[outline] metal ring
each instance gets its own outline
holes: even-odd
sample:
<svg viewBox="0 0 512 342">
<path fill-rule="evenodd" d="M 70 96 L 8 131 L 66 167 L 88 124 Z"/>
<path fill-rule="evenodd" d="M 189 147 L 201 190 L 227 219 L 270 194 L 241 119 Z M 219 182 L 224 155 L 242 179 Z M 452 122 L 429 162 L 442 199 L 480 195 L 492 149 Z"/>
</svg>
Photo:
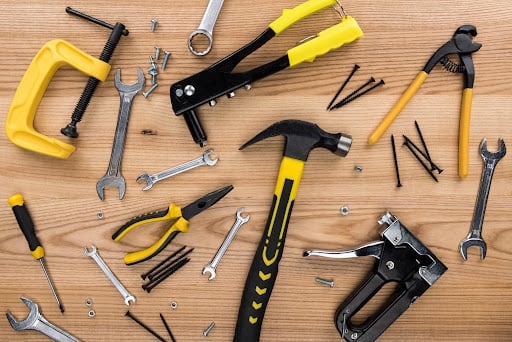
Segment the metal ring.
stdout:
<svg viewBox="0 0 512 342">
<path fill-rule="evenodd" d="M 88 316 L 92 318 L 95 317 L 96 313 L 95 314 L 95 310 L 91 309 L 88 313 Z"/>
<path fill-rule="evenodd" d="M 197 56 L 203 56 L 207 54 L 211 51 L 213 44 L 213 39 L 212 35 L 208 32 L 202 29 L 199 29 L 191 33 L 188 39 L 188 47 L 191 53 Z M 195 50 L 193 46 L 192 41 L 196 35 L 205 35 L 208 41 L 208 47 L 203 51 L 199 51 Z"/>
</svg>

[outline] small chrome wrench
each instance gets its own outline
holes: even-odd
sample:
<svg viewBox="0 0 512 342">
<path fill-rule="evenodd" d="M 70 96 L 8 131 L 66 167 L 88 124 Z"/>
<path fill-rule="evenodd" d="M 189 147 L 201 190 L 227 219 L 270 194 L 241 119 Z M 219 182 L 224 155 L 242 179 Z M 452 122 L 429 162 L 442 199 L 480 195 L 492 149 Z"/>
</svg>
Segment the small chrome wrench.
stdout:
<svg viewBox="0 0 512 342">
<path fill-rule="evenodd" d="M 130 306 L 130 301 L 135 304 L 136 298 L 128 292 L 128 291 L 121 283 L 101 257 L 99 254 L 95 245 L 91 245 L 91 253 L 86 246 L 84 250 L 85 255 L 90 257 L 97 263 L 100 268 L 110 280 L 122 296 L 126 305 Z"/>
<path fill-rule="evenodd" d="M 210 275 L 208 280 L 213 280 L 216 276 L 216 269 L 221 260 L 234 238 L 236 234 L 243 224 L 249 221 L 250 215 L 243 217 L 241 215 L 245 208 L 239 208 L 236 214 L 236 220 L 222 244 L 219 248 L 216 254 L 211 261 L 211 262 L 204 267 L 202 273 L 203 275 L 208 272 Z"/>
<path fill-rule="evenodd" d="M 165 170 L 152 175 L 145 173 L 138 176 L 136 180 L 138 184 L 142 181 L 146 181 L 146 185 L 143 189 L 144 191 L 151 189 L 154 184 L 159 181 L 181 173 L 203 165 L 214 166 L 218 162 L 218 158 L 213 159 L 209 156 L 214 152 L 213 149 L 208 149 L 210 150 L 205 151 L 201 157 L 171 168 Z"/>
<path fill-rule="evenodd" d="M 482 229 L 489 192 L 495 167 L 500 160 L 506 155 L 506 147 L 504 141 L 500 138 L 498 143 L 499 147 L 498 151 L 492 153 L 487 150 L 487 142 L 485 138 L 481 142 L 480 152 L 483 159 L 484 165 L 474 211 L 469 233 L 466 238 L 461 241 L 460 246 L 460 251 L 464 260 L 467 260 L 467 249 L 472 246 L 477 246 L 481 248 L 481 260 L 485 258 L 487 249 L 486 244 L 482 237 Z"/>
<path fill-rule="evenodd" d="M 104 201 L 104 188 L 108 186 L 114 186 L 118 188 L 119 192 L 119 198 L 122 199 L 125 193 L 125 181 L 121 173 L 121 164 L 130 114 L 131 107 L 133 99 L 138 92 L 143 89 L 145 82 L 144 72 L 139 68 L 137 69 L 138 77 L 137 83 L 131 84 L 123 84 L 120 80 L 120 69 L 116 70 L 114 83 L 119 93 L 120 99 L 120 106 L 110 161 L 106 174 L 97 182 L 96 189 L 100 199 Z"/>
<path fill-rule="evenodd" d="M 211 51 L 213 44 L 213 30 L 216 22 L 221 10 L 224 0 L 210 0 L 204 14 L 198 29 L 191 33 L 188 39 L 188 47 L 191 53 L 197 56 L 203 56 L 207 54 Z M 202 35 L 206 37 L 208 41 L 208 45 L 206 49 L 202 51 L 198 51 L 194 48 L 193 43 L 194 38 L 199 35 Z"/>
<path fill-rule="evenodd" d="M 7 318 L 12 328 L 18 331 L 21 330 L 35 330 L 47 336 L 55 341 L 64 342 L 80 342 L 80 340 L 46 320 L 39 311 L 39 307 L 36 303 L 25 297 L 21 297 L 21 299 L 30 310 L 28 316 L 22 321 L 17 321 L 8 310 L 6 313 Z"/>
</svg>

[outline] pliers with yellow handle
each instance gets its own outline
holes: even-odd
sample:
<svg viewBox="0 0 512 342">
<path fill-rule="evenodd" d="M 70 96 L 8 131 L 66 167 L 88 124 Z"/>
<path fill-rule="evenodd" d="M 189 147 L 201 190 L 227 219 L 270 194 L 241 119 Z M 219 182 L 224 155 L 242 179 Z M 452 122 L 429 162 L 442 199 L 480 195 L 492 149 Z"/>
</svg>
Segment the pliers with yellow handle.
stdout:
<svg viewBox="0 0 512 342">
<path fill-rule="evenodd" d="M 211 207 L 233 189 L 232 184 L 212 192 L 204 196 L 183 208 L 182 208 L 172 202 L 167 209 L 143 214 L 132 219 L 126 223 L 113 234 L 112 238 L 115 242 L 119 242 L 127 233 L 140 226 L 147 223 L 162 221 L 175 220 L 175 221 L 162 237 L 153 245 L 143 250 L 135 252 L 129 253 L 123 258 L 126 265 L 131 265 L 145 261 L 155 256 L 159 253 L 181 232 L 186 233 L 188 230 L 189 220 L 196 215 Z"/>
<path fill-rule="evenodd" d="M 471 41 L 477 34 L 476 26 L 470 25 L 464 25 L 457 28 L 452 38 L 436 51 L 406 90 L 401 97 L 377 127 L 367 141 L 371 146 L 377 142 L 389 127 L 394 120 L 404 108 L 425 81 L 437 63 L 441 63 L 448 71 L 464 74 L 464 89 L 462 95 L 459 126 L 459 178 L 465 178 L 468 174 L 468 159 L 469 153 L 468 149 L 469 141 L 470 119 L 473 94 L 473 88 L 475 73 L 472 57 L 472 53 L 477 51 L 481 48 L 482 44 Z M 452 61 L 447 56 L 457 54 L 460 59 L 460 65 Z"/>
<path fill-rule="evenodd" d="M 207 138 L 196 112 L 196 108 L 206 103 L 215 104 L 216 98 L 226 95 L 230 98 L 235 90 L 243 87 L 250 88 L 250 84 L 255 81 L 287 68 L 295 66 L 305 61 L 313 62 L 315 58 L 351 42 L 363 36 L 363 32 L 354 18 L 342 13 L 341 22 L 318 33 L 315 38 L 306 41 L 288 50 L 285 55 L 275 60 L 244 72 L 233 72 L 234 68 L 247 57 L 256 51 L 274 37 L 304 18 L 325 8 L 336 5 L 336 0 L 309 0 L 291 9 L 284 9 L 282 15 L 271 23 L 258 37 L 246 45 L 198 73 L 173 84 L 170 89 L 170 96 L 173 110 L 177 116 L 183 115 L 189 129 L 195 142 L 202 146 L 206 145 Z"/>
</svg>

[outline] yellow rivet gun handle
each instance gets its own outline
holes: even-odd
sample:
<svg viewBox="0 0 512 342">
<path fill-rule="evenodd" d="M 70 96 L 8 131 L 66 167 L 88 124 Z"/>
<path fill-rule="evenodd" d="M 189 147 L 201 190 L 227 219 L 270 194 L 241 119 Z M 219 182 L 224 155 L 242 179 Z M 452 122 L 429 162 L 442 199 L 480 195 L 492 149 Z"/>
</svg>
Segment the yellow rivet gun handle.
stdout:
<svg viewBox="0 0 512 342">
<path fill-rule="evenodd" d="M 290 67 L 292 67 L 306 61 L 309 62 L 313 62 L 315 58 L 356 40 L 363 36 L 363 32 L 354 18 L 349 16 L 344 16 L 339 24 L 330 27 L 318 33 L 317 37 L 310 40 L 287 51 Z"/>
<path fill-rule="evenodd" d="M 335 4 L 336 0 L 309 0 L 291 9 L 284 9 L 281 16 L 272 22 L 269 26 L 275 33 L 276 35 L 282 32 L 292 25 L 306 17 L 318 11 Z"/>
<path fill-rule="evenodd" d="M 57 39 L 47 42 L 38 52 L 28 67 L 16 91 L 9 110 L 5 128 L 8 138 L 15 144 L 28 150 L 50 156 L 65 159 L 76 149 L 71 145 L 38 133 L 33 126 L 35 114 L 48 85 L 56 71 L 63 65 L 69 65 L 88 75 L 103 81 L 107 78 L 110 70 L 110 65 L 89 55 L 66 41 Z"/>
<path fill-rule="evenodd" d="M 458 172 L 461 179 L 467 177 L 469 170 L 469 146 L 470 124 L 471 110 L 472 106 L 473 92 L 473 88 L 466 88 L 463 92 L 462 97 L 461 110 L 460 114 L 459 129 L 459 168 Z"/>
<path fill-rule="evenodd" d="M 370 136 L 368 139 L 368 144 L 372 145 L 378 142 L 379 140 L 389 127 L 396 118 L 419 89 L 428 77 L 429 74 L 421 70 L 416 77 L 393 107 L 380 123 Z"/>
<path fill-rule="evenodd" d="M 305 161 L 284 157 L 281 163 L 272 204 L 265 230 L 259 244 L 248 274 L 240 306 L 234 340 L 236 342 L 259 342 L 262 320 L 278 273 L 278 264 L 281 259 L 285 242 L 287 227 L 302 174 Z"/>
</svg>

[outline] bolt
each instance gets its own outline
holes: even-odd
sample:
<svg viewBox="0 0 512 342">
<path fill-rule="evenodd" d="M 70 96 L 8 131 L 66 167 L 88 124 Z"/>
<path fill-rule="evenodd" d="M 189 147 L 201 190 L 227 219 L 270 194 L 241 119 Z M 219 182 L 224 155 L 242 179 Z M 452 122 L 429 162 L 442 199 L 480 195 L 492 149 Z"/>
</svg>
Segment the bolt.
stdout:
<svg viewBox="0 0 512 342">
<path fill-rule="evenodd" d="M 156 70 L 157 68 L 156 63 L 155 65 L 155 61 L 153 57 L 154 56 L 149 56 L 150 64 L 151 62 L 151 67 Z"/>
<path fill-rule="evenodd" d="M 356 340 L 358 338 L 358 334 L 354 332 L 354 333 L 351 334 L 351 339 Z"/>
<path fill-rule="evenodd" d="M 165 70 L 167 66 L 168 61 L 171 54 L 169 51 L 164 51 L 164 54 L 162 66 L 162 70 Z"/>
<path fill-rule="evenodd" d="M 329 281 L 318 277 L 316 278 L 315 279 L 316 282 L 321 284 L 324 285 L 328 286 L 332 288 L 334 287 L 334 281 Z"/>
<path fill-rule="evenodd" d="M 206 336 L 208 336 L 211 331 L 215 326 L 215 322 L 211 322 L 209 326 L 203 331 L 203 335 Z"/>
<path fill-rule="evenodd" d="M 227 95 L 227 98 L 231 98 L 235 97 L 235 93 L 233 90 L 231 93 L 230 91 Z"/>
<path fill-rule="evenodd" d="M 155 60 L 158 61 L 160 56 L 161 50 L 161 48 L 159 47 L 155 47 Z"/>
<path fill-rule="evenodd" d="M 153 33 L 156 29 L 156 25 L 157 27 L 158 22 L 157 20 L 153 18 L 152 20 L 151 18 L 151 30 Z"/>
<path fill-rule="evenodd" d="M 185 94 L 184 93 L 183 89 L 179 88 L 177 88 L 175 92 L 175 94 L 177 97 L 181 97 Z"/>
<path fill-rule="evenodd" d="M 247 84 L 245 85 L 244 86 L 244 87 L 246 91 L 250 91 L 252 88 L 251 84 Z"/>
<path fill-rule="evenodd" d="M 185 95 L 190 96 L 194 95 L 195 91 L 195 87 L 191 85 L 187 85 L 186 87 L 185 85 L 184 91 Z"/>
<path fill-rule="evenodd" d="M 142 95 L 146 98 L 158 87 L 158 83 L 154 83 L 147 91 L 142 93 Z"/>
</svg>

